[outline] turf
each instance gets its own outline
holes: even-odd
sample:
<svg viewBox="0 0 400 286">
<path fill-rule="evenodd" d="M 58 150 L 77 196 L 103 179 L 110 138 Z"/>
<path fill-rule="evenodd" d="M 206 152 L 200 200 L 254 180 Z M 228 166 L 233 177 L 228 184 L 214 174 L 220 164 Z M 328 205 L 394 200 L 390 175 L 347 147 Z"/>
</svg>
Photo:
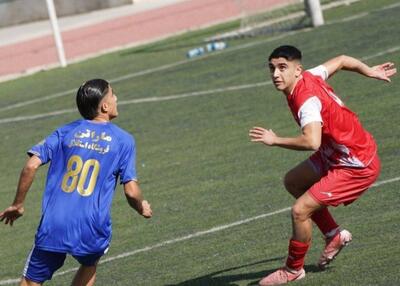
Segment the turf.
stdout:
<svg viewBox="0 0 400 286">
<path fill-rule="evenodd" d="M 265 59 L 273 48 L 282 44 L 294 44 L 303 51 L 305 67 L 312 67 L 335 55 L 346 54 L 365 59 L 371 65 L 390 60 L 396 62 L 400 55 L 399 20 L 400 7 L 381 8 L 399 1 L 365 1 L 335 9 L 326 14 L 328 24 L 317 29 L 296 31 L 277 38 L 265 36 L 232 40 L 226 50 L 192 60 L 185 59 L 186 50 L 202 43 L 204 37 L 235 27 L 235 22 L 177 37 L 150 45 L 118 52 L 72 65 L 65 69 L 57 69 L 0 84 L 3 107 L 64 92 L 65 95 L 45 101 L 0 111 L 0 119 L 34 115 L 74 108 L 74 90 L 87 78 L 102 77 L 110 80 L 117 93 L 120 115 L 114 122 L 135 135 L 138 148 L 138 173 L 145 196 L 152 203 L 154 218 L 146 221 L 130 210 L 118 186 L 113 205 L 113 242 L 105 259 L 121 254 L 150 247 L 138 253 L 100 264 L 98 274 L 98 285 L 254 285 L 260 278 L 283 264 L 290 232 L 289 210 L 221 230 L 174 242 L 178 238 L 290 207 L 293 201 L 283 188 L 282 178 L 288 169 L 308 156 L 309 152 L 294 152 L 250 143 L 247 135 L 250 127 L 259 125 L 271 128 L 281 135 L 290 136 L 299 132 L 288 110 L 284 97 L 267 84 L 269 77 L 264 67 Z M 306 261 L 307 279 L 294 285 L 399 285 L 400 279 L 396 269 L 400 266 L 398 194 L 399 180 L 372 189 L 353 205 L 332 210 L 338 221 L 353 233 L 354 241 L 338 258 L 327 272 L 318 272 L 314 265 L 323 244 L 318 231 L 314 231 L 314 241 Z M 377 139 L 383 169 L 379 181 L 398 178 L 399 148 L 398 138 L 399 82 L 398 75 L 390 85 L 341 71 L 330 82 L 347 105 L 358 113 L 363 124 Z M 0 209 L 6 208 L 13 198 L 20 170 L 26 158 L 25 151 L 57 127 L 78 117 L 75 111 L 55 116 L 0 124 L 2 137 L 0 179 L 2 183 Z M 26 215 L 15 223 L 15 228 L 1 227 L 0 282 L 19 277 L 32 244 L 40 213 L 41 195 L 47 170 L 44 166 L 39 172 L 26 201 Z M 53 279 L 48 285 L 69 285 L 74 272 L 68 272 Z M 129 104 L 130 99 L 165 98 L 178 94 L 177 99 Z M 141 75 L 133 74 L 173 63 L 171 67 Z M 61 271 L 77 267 L 76 262 L 69 258 Z M 337 21 L 365 11 L 369 14 L 342 22 Z M 185 93 L 211 91 L 204 95 L 184 97 Z M 248 85 L 248 87 L 231 91 L 226 88 Z M 219 93 L 209 90 L 222 89 Z"/>
</svg>

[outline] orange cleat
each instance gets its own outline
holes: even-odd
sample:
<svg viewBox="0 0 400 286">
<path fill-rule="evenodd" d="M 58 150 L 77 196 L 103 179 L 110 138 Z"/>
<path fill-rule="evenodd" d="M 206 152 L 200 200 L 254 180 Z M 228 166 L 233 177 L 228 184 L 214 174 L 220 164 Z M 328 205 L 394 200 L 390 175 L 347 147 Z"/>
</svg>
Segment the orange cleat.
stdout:
<svg viewBox="0 0 400 286">
<path fill-rule="evenodd" d="M 350 232 L 346 230 L 342 230 L 340 231 L 338 230 L 336 234 L 332 237 L 328 239 L 327 237 L 326 241 L 326 245 L 324 250 L 322 253 L 318 263 L 318 267 L 323 270 L 327 267 L 332 260 L 336 257 L 343 248 L 345 246 L 349 244 L 352 240 L 352 236 Z"/>
<path fill-rule="evenodd" d="M 259 284 L 261 286 L 278 285 L 285 284 L 292 281 L 299 280 L 305 277 L 305 272 L 303 268 L 297 271 L 290 271 L 285 267 L 284 267 L 272 273 L 267 276 L 260 281 Z"/>
</svg>

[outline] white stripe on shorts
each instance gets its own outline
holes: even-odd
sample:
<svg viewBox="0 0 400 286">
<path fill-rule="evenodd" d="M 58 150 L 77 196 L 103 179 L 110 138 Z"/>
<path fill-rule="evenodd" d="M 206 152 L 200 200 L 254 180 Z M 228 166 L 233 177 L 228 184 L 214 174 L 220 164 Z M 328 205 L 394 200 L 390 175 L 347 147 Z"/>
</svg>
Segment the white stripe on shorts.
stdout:
<svg viewBox="0 0 400 286">
<path fill-rule="evenodd" d="M 28 256 L 23 272 L 23 275 L 25 278 L 27 271 L 30 261 L 33 251 L 35 247 L 35 246 L 34 244 Z"/>
</svg>

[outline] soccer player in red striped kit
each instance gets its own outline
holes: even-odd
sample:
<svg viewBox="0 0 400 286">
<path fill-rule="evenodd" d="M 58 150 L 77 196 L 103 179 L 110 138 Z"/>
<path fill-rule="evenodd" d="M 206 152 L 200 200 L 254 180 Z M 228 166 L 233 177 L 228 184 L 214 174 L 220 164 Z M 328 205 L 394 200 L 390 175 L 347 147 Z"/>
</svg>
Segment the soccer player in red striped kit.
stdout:
<svg viewBox="0 0 400 286">
<path fill-rule="evenodd" d="M 301 128 L 301 133 L 296 137 L 288 138 L 280 137 L 273 130 L 254 126 L 249 133 L 251 141 L 263 143 L 268 146 L 277 146 L 294 150 L 311 150 L 316 151 L 309 158 L 289 171 L 284 178 L 284 186 L 296 199 L 291 211 L 293 232 L 289 244 L 288 255 L 285 266 L 262 279 L 260 285 L 277 285 L 305 278 L 304 259 L 310 245 L 312 232 L 312 221 L 316 224 L 325 237 L 326 244 L 318 263 L 322 270 L 331 262 L 344 246 L 352 240 L 351 232 L 340 228 L 328 210 L 328 206 L 348 205 L 361 196 L 376 180 L 380 171 L 380 163 L 377 152 L 377 147 L 372 135 L 363 128 L 355 113 L 345 106 L 326 81 L 330 77 L 340 70 L 352 71 L 368 77 L 390 82 L 390 77 L 397 73 L 394 64 L 390 62 L 371 67 L 354 58 L 343 55 L 334 58 L 310 70 L 304 70 L 301 63 L 302 53 L 295 47 L 286 45 L 276 48 L 269 57 L 268 65 L 274 86 L 285 95 L 294 118 Z"/>
</svg>

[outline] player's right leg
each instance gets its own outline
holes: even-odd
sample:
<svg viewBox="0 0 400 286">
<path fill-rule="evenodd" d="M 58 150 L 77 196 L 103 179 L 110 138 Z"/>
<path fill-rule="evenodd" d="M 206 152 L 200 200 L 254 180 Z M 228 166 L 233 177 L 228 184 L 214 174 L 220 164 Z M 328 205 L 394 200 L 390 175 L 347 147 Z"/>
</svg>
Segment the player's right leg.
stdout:
<svg viewBox="0 0 400 286">
<path fill-rule="evenodd" d="M 83 256 L 73 256 L 81 265 L 76 274 L 72 282 L 72 286 L 80 286 L 84 285 L 86 286 L 90 286 L 94 285 L 96 277 L 97 264 L 100 259 L 108 250 L 108 247 L 105 251 L 94 254 L 87 255 Z"/>
<path fill-rule="evenodd" d="M 319 152 L 315 152 L 310 158 L 302 162 L 292 169 L 285 175 L 284 182 L 285 187 L 289 193 L 297 199 L 301 196 L 315 184 L 321 180 L 328 173 L 328 169 Z M 317 225 L 324 237 L 328 237 L 336 233 L 339 228 L 338 224 L 337 224 L 327 208 L 322 208 L 314 213 L 311 218 L 316 225 Z"/>
<path fill-rule="evenodd" d="M 64 263 L 66 257 L 66 253 L 60 253 L 47 251 L 39 249 L 34 246 L 29 255 L 26 263 L 20 285 L 25 286 L 33 286 L 42 285 L 46 281 L 51 279 L 54 272 L 60 268 L 61 268 Z"/>
<path fill-rule="evenodd" d="M 320 180 L 321 175 L 315 168 L 311 162 L 309 158 L 299 164 L 289 171 L 287 173 L 284 178 L 284 185 L 286 189 L 291 195 L 297 199 L 302 195 L 314 184 Z"/>
<path fill-rule="evenodd" d="M 297 199 L 322 178 L 326 173 L 326 169 L 318 152 L 316 152 L 308 159 L 302 162 L 292 169 L 285 175 L 284 182 L 285 188 L 291 195 Z M 334 234 L 339 227 L 335 221 L 327 208 L 322 208 L 313 214 L 311 218 L 325 237 L 330 233 Z"/>
<path fill-rule="evenodd" d="M 284 284 L 292 281 L 299 280 L 305 277 L 304 263 L 306 254 L 311 243 L 312 225 L 311 217 L 314 212 L 320 209 L 324 206 L 320 204 L 307 192 L 298 198 L 292 208 L 292 220 L 293 232 L 292 237 L 289 242 L 288 255 L 285 266 L 263 278 L 259 283 L 260 286 L 267 286 Z"/>
</svg>

